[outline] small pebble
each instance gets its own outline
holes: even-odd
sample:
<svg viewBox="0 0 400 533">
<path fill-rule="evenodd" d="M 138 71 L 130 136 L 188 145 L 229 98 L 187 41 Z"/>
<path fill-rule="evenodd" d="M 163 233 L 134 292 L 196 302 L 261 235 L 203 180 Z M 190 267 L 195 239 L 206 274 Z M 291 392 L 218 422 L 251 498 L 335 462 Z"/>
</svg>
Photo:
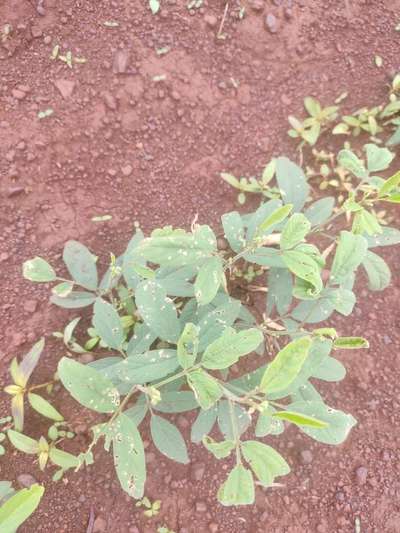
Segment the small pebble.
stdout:
<svg viewBox="0 0 400 533">
<path fill-rule="evenodd" d="M 368 470 L 366 467 L 362 466 L 361 466 L 356 469 L 356 478 L 357 482 L 359 485 L 363 485 L 366 483 L 368 474 Z"/>
<path fill-rule="evenodd" d="M 265 20 L 265 25 L 267 30 L 272 34 L 276 33 L 278 30 L 278 26 L 276 16 L 271 13 L 270 13 L 266 15 Z"/>
<path fill-rule="evenodd" d="M 32 475 L 28 474 L 22 474 L 17 477 L 17 480 L 20 486 L 24 488 L 28 488 L 32 485 L 36 483 L 37 483 L 37 481 Z"/>
<path fill-rule="evenodd" d="M 301 456 L 301 460 L 303 464 L 309 464 L 312 462 L 313 458 L 312 452 L 309 450 L 302 450 L 300 456 Z"/>
<path fill-rule="evenodd" d="M 218 23 L 218 18 L 213 15 L 205 15 L 204 18 L 204 20 L 209 27 L 214 28 L 216 27 Z"/>
</svg>

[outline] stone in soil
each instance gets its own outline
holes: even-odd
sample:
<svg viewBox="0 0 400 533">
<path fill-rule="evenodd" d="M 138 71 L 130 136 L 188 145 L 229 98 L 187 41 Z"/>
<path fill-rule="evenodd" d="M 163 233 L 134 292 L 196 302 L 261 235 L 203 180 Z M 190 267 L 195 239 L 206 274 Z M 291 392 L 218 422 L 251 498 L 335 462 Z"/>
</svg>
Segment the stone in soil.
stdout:
<svg viewBox="0 0 400 533">
<path fill-rule="evenodd" d="M 361 466 L 357 468 L 356 473 L 356 478 L 357 482 L 359 485 L 363 485 L 366 483 L 368 474 L 368 470 L 366 467 L 362 466 Z"/>
<path fill-rule="evenodd" d="M 278 27 L 277 18 L 272 13 L 268 13 L 265 18 L 265 26 L 268 31 L 273 34 L 277 32 L 278 31 Z"/>
<path fill-rule="evenodd" d="M 37 481 L 31 474 L 20 474 L 17 478 L 17 480 L 19 484 L 22 488 L 28 488 L 32 485 L 38 482 Z"/>
</svg>

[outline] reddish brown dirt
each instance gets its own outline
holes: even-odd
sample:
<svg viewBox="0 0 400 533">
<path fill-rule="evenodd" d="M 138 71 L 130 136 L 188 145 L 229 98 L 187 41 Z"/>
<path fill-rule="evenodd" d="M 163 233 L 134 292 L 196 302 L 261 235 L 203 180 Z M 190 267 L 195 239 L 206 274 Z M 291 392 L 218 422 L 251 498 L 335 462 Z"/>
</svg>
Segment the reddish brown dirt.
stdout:
<svg viewBox="0 0 400 533">
<path fill-rule="evenodd" d="M 34 340 L 53 331 L 74 315 L 49 307 L 47 289 L 26 283 L 21 277 L 21 262 L 39 253 L 58 265 L 63 244 L 69 238 L 81 239 L 106 260 L 107 251 L 121 252 L 137 219 L 145 229 L 168 223 L 188 225 L 197 212 L 201 222 L 218 222 L 219 215 L 234 206 L 235 194 L 219 179 L 219 172 L 227 169 L 238 175 L 256 173 L 272 155 L 293 153 L 293 145 L 286 136 L 288 113 L 299 114 L 303 96 L 313 94 L 328 104 L 344 90 L 350 91 L 345 107 L 349 109 L 380 102 L 387 95 L 385 84 L 398 66 L 400 36 L 393 28 L 400 20 L 400 1 L 266 0 L 263 13 L 248 8 L 245 20 L 234 18 L 237 2 L 232 0 L 224 28 L 226 40 L 215 39 L 226 2 L 205 0 L 201 9 L 189 14 L 186 0 L 161 0 L 162 12 L 152 17 L 145 0 L 102 1 L 44 0 L 45 16 L 36 14 L 36 0 L 1 1 L 0 24 L 11 23 L 14 32 L 0 47 L 0 219 L 1 305 L 0 358 L 4 372 L 12 355 L 21 355 Z M 181 533 L 202 532 L 355 532 L 355 518 L 361 518 L 361 532 L 391 533 L 400 532 L 399 401 L 399 287 L 398 283 L 383 293 L 369 294 L 360 286 L 361 297 L 352 320 L 336 318 L 336 326 L 342 334 L 363 334 L 372 341 L 369 352 L 342 354 L 349 374 L 343 383 L 324 387 L 328 403 L 352 412 L 360 422 L 346 443 L 337 449 L 320 446 L 290 429 L 277 446 L 294 468 L 283 488 L 258 492 L 254 508 L 225 509 L 215 503 L 215 491 L 227 472 L 198 446 L 191 446 L 191 464 L 185 468 L 163 460 L 150 446 L 148 497 L 163 500 L 161 513 L 150 521 L 122 494 L 107 455 L 99 452 L 97 465 L 56 484 L 27 457 L 15 454 L 1 462 L 1 478 L 15 480 L 19 473 L 30 473 L 48 485 L 43 503 L 33 517 L 19 530 L 23 533 L 85 533 L 91 507 L 97 517 L 96 530 L 116 533 L 155 532 L 161 524 Z M 36 379 L 49 379 L 62 350 L 50 341 Z M 48 59 L 55 44 L 88 61 L 73 67 Z M 76 425 L 80 420 L 76 404 L 62 395 L 57 403 Z M 262 21 L 268 12 L 277 15 L 278 33 L 270 34 Z M 37 437 L 46 428 L 32 415 L 26 430 Z M 126 72 L 116 75 L 115 55 L 129 55 Z M 398 249 L 384 253 L 395 272 L 400 258 Z M 112 214 L 112 222 L 97 225 L 90 221 L 93 215 Z M 55 111 L 51 117 L 39 121 L 36 113 L 50 107 Z M 85 446 L 85 434 L 69 445 L 74 452 Z M 189 416 L 180 416 L 177 423 L 188 434 Z M 311 451 L 311 464 L 300 461 L 303 450 Z M 361 465 L 368 470 L 365 479 L 357 478 L 356 471 Z M 374 54 L 384 57 L 383 68 L 375 68 Z M 170 46 L 169 53 L 158 57 L 155 49 Z M 104 21 L 118 20 L 118 28 L 106 28 Z M 73 94 L 63 97 L 56 83 Z M 6 398 L 2 394 L 2 413 L 7 411 Z M 165 74 L 165 81 L 152 80 Z"/>
</svg>

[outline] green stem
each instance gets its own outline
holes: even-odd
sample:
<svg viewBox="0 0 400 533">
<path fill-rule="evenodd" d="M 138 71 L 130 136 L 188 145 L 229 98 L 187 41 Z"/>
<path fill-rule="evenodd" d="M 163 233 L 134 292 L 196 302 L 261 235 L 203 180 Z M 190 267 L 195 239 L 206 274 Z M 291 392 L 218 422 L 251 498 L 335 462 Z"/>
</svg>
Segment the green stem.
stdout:
<svg viewBox="0 0 400 533">
<path fill-rule="evenodd" d="M 229 405 L 230 416 L 231 420 L 232 430 L 236 446 L 236 460 L 237 464 L 241 464 L 242 462 L 240 448 L 240 439 L 235 417 L 234 409 L 234 405 L 232 401 L 228 399 Z"/>
</svg>

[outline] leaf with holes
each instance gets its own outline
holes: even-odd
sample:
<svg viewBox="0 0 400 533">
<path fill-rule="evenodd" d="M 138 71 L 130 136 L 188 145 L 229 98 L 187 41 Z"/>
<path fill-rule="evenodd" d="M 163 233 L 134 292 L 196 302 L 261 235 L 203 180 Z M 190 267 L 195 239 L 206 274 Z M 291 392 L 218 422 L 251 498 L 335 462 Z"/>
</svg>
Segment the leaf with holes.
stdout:
<svg viewBox="0 0 400 533">
<path fill-rule="evenodd" d="M 112 413 L 117 409 L 120 403 L 119 393 L 112 383 L 93 368 L 79 363 L 64 356 L 58 364 L 58 374 L 65 388 L 69 391 L 73 398 L 84 406 L 95 411 L 103 413 Z"/>
<path fill-rule="evenodd" d="M 227 328 L 221 337 L 208 346 L 204 353 L 201 363 L 206 369 L 223 369 L 231 366 L 238 361 L 240 357 L 254 351 L 260 345 L 263 340 L 263 335 L 261 331 L 254 328 L 237 332 L 232 328 Z"/>
<path fill-rule="evenodd" d="M 114 307 L 109 303 L 99 297 L 94 304 L 93 324 L 97 333 L 108 347 L 120 350 L 124 341 L 125 336 L 121 319 Z"/>
<path fill-rule="evenodd" d="M 199 270 L 194 286 L 195 296 L 199 305 L 205 305 L 211 302 L 215 298 L 223 279 L 223 268 L 222 257 L 216 256 L 206 260 Z"/>
</svg>

